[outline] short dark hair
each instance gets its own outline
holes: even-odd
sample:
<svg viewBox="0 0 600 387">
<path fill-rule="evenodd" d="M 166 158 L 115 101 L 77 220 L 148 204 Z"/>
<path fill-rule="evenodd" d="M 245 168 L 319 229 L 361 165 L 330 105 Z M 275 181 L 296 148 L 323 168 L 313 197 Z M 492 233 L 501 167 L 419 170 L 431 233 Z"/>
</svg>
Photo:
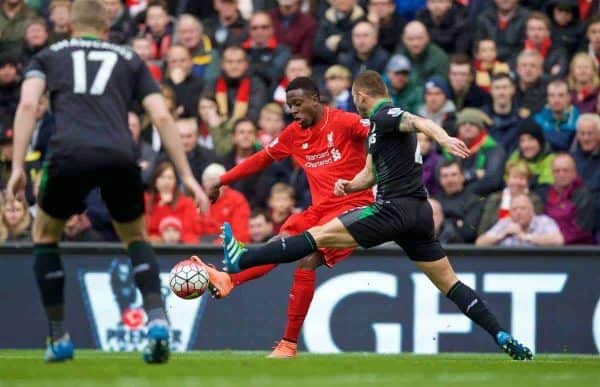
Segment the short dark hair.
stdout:
<svg viewBox="0 0 600 387">
<path fill-rule="evenodd" d="M 372 97 L 388 97 L 388 90 L 381 76 L 376 72 L 371 70 L 367 70 L 358 74 L 354 82 L 353 87 L 356 91 L 361 91 Z"/>
<path fill-rule="evenodd" d="M 291 81 L 286 88 L 286 93 L 295 90 L 302 90 L 306 93 L 315 96 L 318 100 L 320 96 L 319 94 L 319 90 L 317 85 L 311 78 L 307 77 L 298 77 Z"/>
<path fill-rule="evenodd" d="M 514 85 L 514 81 L 510 74 L 505 72 L 501 72 L 499 73 L 494 73 L 491 77 L 491 83 L 495 82 L 500 80 L 507 79 Z"/>
<path fill-rule="evenodd" d="M 586 28 L 585 30 L 587 34 L 587 31 L 590 27 L 591 25 L 600 23 L 600 14 L 596 15 L 595 15 L 589 18 L 586 24 Z"/>
<path fill-rule="evenodd" d="M 252 210 L 249 218 L 251 219 L 263 216 L 268 223 L 272 221 L 267 212 L 261 209 L 255 209 L 253 210 Z"/>
<path fill-rule="evenodd" d="M 243 123 L 251 123 L 254 128 L 255 133 L 258 132 L 258 128 L 255 122 L 249 118 L 247 117 L 243 117 L 234 121 L 233 125 L 232 126 L 232 133 L 233 135 L 236 131 L 239 125 Z"/>
<path fill-rule="evenodd" d="M 438 176 L 439 176 L 442 169 L 443 168 L 447 168 L 456 165 L 459 169 L 461 173 L 464 173 L 463 168 L 461 164 L 458 159 L 452 158 L 450 159 L 446 159 L 441 162 L 438 167 Z"/>
</svg>

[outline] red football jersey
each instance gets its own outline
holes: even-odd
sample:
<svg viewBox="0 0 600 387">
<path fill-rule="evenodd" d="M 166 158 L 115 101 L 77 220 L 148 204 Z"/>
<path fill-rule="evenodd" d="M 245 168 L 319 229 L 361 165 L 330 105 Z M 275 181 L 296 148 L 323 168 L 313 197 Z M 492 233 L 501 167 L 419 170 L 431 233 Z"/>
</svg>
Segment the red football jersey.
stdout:
<svg viewBox="0 0 600 387">
<path fill-rule="evenodd" d="M 367 204 L 373 201 L 373 195 L 370 189 L 345 196 L 335 196 L 334 191 L 334 184 L 339 179 L 350 180 L 365 167 L 366 153 L 366 141 L 369 130 L 369 124 L 358 115 L 331 108 L 325 107 L 320 121 L 309 128 L 303 128 L 296 122 L 289 125 L 269 145 L 265 150 L 274 160 L 280 160 L 291 155 L 296 163 L 303 168 L 306 174 L 310 188 L 312 199 L 312 205 L 333 210 L 340 202 L 357 201 L 357 206 Z"/>
</svg>

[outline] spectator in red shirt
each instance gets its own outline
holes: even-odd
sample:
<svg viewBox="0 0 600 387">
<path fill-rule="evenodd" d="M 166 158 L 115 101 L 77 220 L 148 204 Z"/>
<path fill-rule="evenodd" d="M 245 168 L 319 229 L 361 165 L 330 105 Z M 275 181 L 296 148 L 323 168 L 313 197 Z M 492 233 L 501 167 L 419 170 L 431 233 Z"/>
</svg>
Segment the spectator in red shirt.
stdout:
<svg viewBox="0 0 600 387">
<path fill-rule="evenodd" d="M 568 80 L 573 105 L 579 109 L 580 113 L 593 113 L 596 107 L 600 91 L 600 77 L 598 74 L 598 65 L 594 59 L 586 53 L 579 53 L 571 60 L 570 70 Z"/>
<path fill-rule="evenodd" d="M 568 53 L 566 49 L 557 42 L 554 42 L 551 38 L 551 23 L 549 18 L 544 14 L 540 12 L 531 12 L 527 18 L 526 23 L 526 38 L 524 44 L 524 49 L 537 51 L 541 55 L 544 60 L 544 72 L 552 77 L 562 78 L 566 75 L 568 68 Z"/>
<path fill-rule="evenodd" d="M 159 225 L 159 229 L 161 237 L 161 242 L 167 244 L 177 244 L 181 243 L 181 237 L 183 228 L 181 221 L 177 218 L 173 216 L 168 216 L 161 221 Z"/>
<path fill-rule="evenodd" d="M 273 233 L 276 235 L 280 233 L 281 227 L 289 217 L 293 214 L 294 210 L 295 201 L 294 199 L 295 195 L 293 187 L 284 183 L 275 183 L 271 189 L 270 196 L 268 202 L 270 216 L 273 226 Z"/>
<path fill-rule="evenodd" d="M 258 137 L 262 147 L 265 148 L 274 140 L 285 127 L 284 116 L 284 112 L 281 106 L 274 102 L 271 102 L 263 107 L 260 112 L 258 123 L 259 130 Z"/>
<path fill-rule="evenodd" d="M 159 83 L 162 79 L 162 71 L 160 67 L 152 60 L 152 46 L 150 40 L 143 37 L 134 37 L 130 43 L 133 51 L 137 53 L 140 58 L 145 62 L 149 69 L 154 79 Z"/>
<path fill-rule="evenodd" d="M 152 178 L 150 192 L 146 196 L 146 213 L 147 231 L 151 241 L 161 241 L 161 236 L 159 227 L 162 220 L 171 216 L 175 217 L 182 223 L 182 232 L 181 239 L 183 243 L 190 244 L 194 244 L 198 243 L 199 237 L 199 215 L 193 200 L 185 196 L 177 189 L 176 182 L 176 176 L 173 164 L 167 161 L 158 164 Z"/>
<path fill-rule="evenodd" d="M 311 15 L 305 14 L 300 11 L 300 6 L 301 0 L 278 0 L 278 7 L 274 8 L 270 12 L 277 41 L 288 46 L 293 54 L 299 54 L 308 60 L 312 59 L 314 38 L 318 27 L 316 20 Z"/>
<path fill-rule="evenodd" d="M 208 242 L 215 244 L 221 244 L 220 229 L 224 222 L 228 222 L 231 226 L 233 230 L 242 242 L 250 242 L 249 229 L 250 206 L 244 196 L 239 192 L 227 186 L 220 187 L 221 192 L 220 197 L 211 205 L 207 214 L 201 216 L 201 224 L 202 240 Z M 226 171 L 222 165 L 213 163 L 206 168 L 202 176 L 202 183 L 205 189 L 215 184 Z"/>
</svg>

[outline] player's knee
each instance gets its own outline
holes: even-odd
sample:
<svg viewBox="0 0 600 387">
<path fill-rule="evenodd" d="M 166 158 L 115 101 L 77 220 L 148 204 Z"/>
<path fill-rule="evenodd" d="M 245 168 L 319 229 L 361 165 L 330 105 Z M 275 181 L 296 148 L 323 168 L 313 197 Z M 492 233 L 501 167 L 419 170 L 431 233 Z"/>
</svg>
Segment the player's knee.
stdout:
<svg viewBox="0 0 600 387">
<path fill-rule="evenodd" d="M 323 264 L 324 264 L 324 260 L 322 255 L 319 251 L 309 255 L 305 257 L 298 261 L 297 268 L 303 270 L 314 270 Z"/>
</svg>

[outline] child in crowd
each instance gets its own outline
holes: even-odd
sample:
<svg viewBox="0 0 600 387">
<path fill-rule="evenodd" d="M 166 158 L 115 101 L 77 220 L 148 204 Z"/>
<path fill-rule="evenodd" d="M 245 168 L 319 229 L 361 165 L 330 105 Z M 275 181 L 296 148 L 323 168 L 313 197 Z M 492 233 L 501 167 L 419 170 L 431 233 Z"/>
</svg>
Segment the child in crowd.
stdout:
<svg viewBox="0 0 600 387">
<path fill-rule="evenodd" d="M 161 238 L 161 242 L 167 244 L 180 244 L 183 227 L 181 221 L 177 217 L 171 216 L 163 218 L 159 225 L 159 230 Z"/>
<path fill-rule="evenodd" d="M 510 69 L 508 64 L 497 59 L 497 49 L 496 42 L 491 39 L 483 39 L 476 43 L 475 54 L 475 61 L 474 65 L 475 71 L 475 82 L 479 87 L 488 93 L 490 92 L 491 78 L 492 75 L 500 73 L 510 73 Z"/>
<path fill-rule="evenodd" d="M 285 183 L 277 183 L 272 186 L 268 201 L 269 213 L 273 226 L 273 234 L 275 235 L 279 234 L 281 227 L 290 216 L 294 213 L 295 199 L 294 200 L 295 195 L 293 187 Z"/>
<path fill-rule="evenodd" d="M 276 103 L 268 103 L 261 109 L 258 122 L 259 129 L 258 138 L 263 148 L 266 148 L 279 134 L 285 126 L 283 109 Z"/>
<path fill-rule="evenodd" d="M 351 72 L 346 67 L 339 65 L 330 66 L 325 73 L 325 86 L 326 90 L 331 96 L 331 105 L 341 110 L 352 112 L 356 111 L 355 109 L 350 91 L 352 83 Z"/>
</svg>

